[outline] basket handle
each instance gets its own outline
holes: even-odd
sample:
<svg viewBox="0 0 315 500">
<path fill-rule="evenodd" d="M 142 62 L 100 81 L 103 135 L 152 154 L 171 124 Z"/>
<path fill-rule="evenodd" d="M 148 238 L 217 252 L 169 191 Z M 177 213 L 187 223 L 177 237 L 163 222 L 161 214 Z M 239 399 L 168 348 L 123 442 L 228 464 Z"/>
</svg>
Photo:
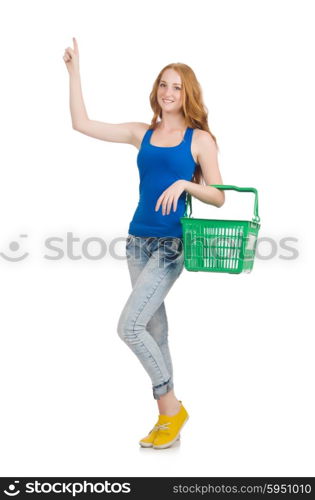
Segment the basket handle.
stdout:
<svg viewBox="0 0 315 500">
<path fill-rule="evenodd" d="M 258 223 L 260 222 L 260 218 L 258 214 L 258 193 L 256 188 L 250 187 L 239 187 L 232 185 L 227 185 L 207 184 L 207 185 L 221 189 L 226 190 L 233 190 L 243 192 L 252 192 L 255 194 L 254 209 L 254 215 L 252 219 L 252 222 Z M 190 193 L 187 192 L 186 206 L 185 211 L 184 217 L 187 217 L 187 211 L 188 205 L 190 210 L 189 217 L 191 217 L 192 211 L 192 204 L 191 197 Z"/>
</svg>

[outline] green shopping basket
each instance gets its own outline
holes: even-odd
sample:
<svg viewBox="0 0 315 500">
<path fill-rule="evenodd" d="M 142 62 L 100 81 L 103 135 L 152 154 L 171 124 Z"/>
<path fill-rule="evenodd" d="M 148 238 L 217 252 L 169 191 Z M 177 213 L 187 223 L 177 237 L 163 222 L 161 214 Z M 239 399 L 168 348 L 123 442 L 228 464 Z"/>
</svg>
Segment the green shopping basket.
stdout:
<svg viewBox="0 0 315 500">
<path fill-rule="evenodd" d="M 216 185 L 212 184 L 210 186 L 226 190 L 234 190 L 244 192 L 251 192 L 255 193 L 254 214 L 252 221 L 236 220 L 201 219 L 191 217 L 192 211 L 191 195 L 187 192 L 186 201 L 186 207 L 184 216 L 180 218 L 183 231 L 184 255 L 184 265 L 187 271 L 193 271 L 222 272 L 237 274 L 244 272 L 248 273 L 252 270 L 254 261 L 258 232 L 260 228 L 260 218 L 258 214 L 258 193 L 256 189 L 251 187 L 245 188 L 229 185 Z M 187 218 L 187 209 L 189 205 L 190 212 Z"/>
</svg>

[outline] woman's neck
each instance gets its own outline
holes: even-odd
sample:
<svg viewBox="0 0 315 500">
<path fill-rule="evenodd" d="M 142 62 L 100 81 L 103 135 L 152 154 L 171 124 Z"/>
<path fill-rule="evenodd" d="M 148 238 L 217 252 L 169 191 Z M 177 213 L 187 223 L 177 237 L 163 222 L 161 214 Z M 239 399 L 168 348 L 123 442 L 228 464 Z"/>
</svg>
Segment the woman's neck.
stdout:
<svg viewBox="0 0 315 500">
<path fill-rule="evenodd" d="M 162 118 L 162 119 L 157 125 L 160 130 L 165 132 L 168 133 L 185 130 L 186 126 L 185 121 L 176 117 L 165 117 L 167 118 Z"/>
</svg>

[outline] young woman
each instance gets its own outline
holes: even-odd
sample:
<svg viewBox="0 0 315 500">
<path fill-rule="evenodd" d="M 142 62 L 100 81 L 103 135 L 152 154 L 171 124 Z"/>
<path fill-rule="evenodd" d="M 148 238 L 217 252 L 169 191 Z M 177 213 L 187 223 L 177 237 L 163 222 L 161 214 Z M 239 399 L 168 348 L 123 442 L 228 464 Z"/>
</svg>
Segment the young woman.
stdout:
<svg viewBox="0 0 315 500">
<path fill-rule="evenodd" d="M 132 286 L 132 290 L 119 319 L 117 331 L 120 337 L 136 355 L 151 379 L 153 396 L 157 400 L 159 415 L 157 422 L 147 436 L 139 441 L 142 447 L 168 448 L 180 437 L 180 432 L 189 416 L 181 401 L 176 398 L 174 391 L 172 362 L 168 344 L 168 326 L 164 300 L 167 294 L 183 270 L 184 260 L 182 233 L 180 219 L 184 214 L 187 193 L 208 204 L 221 207 L 225 200 L 224 191 L 213 187 L 208 184 L 223 184 L 218 165 L 216 139 L 210 131 L 207 122 L 207 111 L 203 103 L 201 88 L 192 69 L 187 65 L 180 63 L 169 64 L 162 69 L 155 80 L 150 96 L 150 103 L 154 114 L 150 124 L 137 122 L 110 124 L 89 119 L 83 100 L 80 78 L 78 43 L 73 37 L 73 46 L 65 49 L 64 60 L 70 76 L 70 107 L 73 129 L 87 135 L 105 141 L 131 144 L 139 150 L 137 158 L 140 178 L 140 200 L 130 223 L 126 245 L 127 262 Z"/>
</svg>

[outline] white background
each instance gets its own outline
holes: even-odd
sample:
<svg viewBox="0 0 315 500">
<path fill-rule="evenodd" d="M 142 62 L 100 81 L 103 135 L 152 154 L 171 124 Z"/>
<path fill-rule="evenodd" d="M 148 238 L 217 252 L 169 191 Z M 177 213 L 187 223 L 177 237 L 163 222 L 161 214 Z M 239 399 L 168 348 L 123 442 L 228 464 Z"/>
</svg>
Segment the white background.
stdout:
<svg viewBox="0 0 315 500">
<path fill-rule="evenodd" d="M 1 306 L 1 476 L 314 476 L 314 416 L 313 251 L 314 87 L 314 35 L 311 1 L 118 1 L 90 1 L 44 2 L 28 0 L 2 3 L 0 32 L 1 50 L 1 183 L 0 188 L 1 234 L 0 246 Z M 83 93 L 89 118 L 112 123 L 139 121 L 150 123 L 153 114 L 149 104 L 149 94 L 159 70 L 170 62 L 184 62 L 192 67 L 201 85 L 209 116 L 209 125 L 220 146 L 219 163 L 224 184 L 257 187 L 259 194 L 260 236 L 253 272 L 248 275 L 183 272 L 166 299 L 174 368 L 175 392 L 190 414 L 179 444 L 165 450 L 140 449 L 138 441 L 154 426 L 158 413 L 149 378 L 136 357 L 119 338 L 116 329 L 119 315 L 132 289 L 126 261 L 107 254 L 96 261 L 82 255 L 82 244 L 87 238 L 100 237 L 108 244 L 115 238 L 121 238 L 116 252 L 124 257 L 124 240 L 139 197 L 135 147 L 93 139 L 72 130 L 69 108 L 69 80 L 63 57 L 65 48 L 72 44 L 72 35 L 78 39 Z M 252 219 L 254 195 L 228 191 L 221 210 L 193 199 L 194 216 Z M 66 252 L 66 233 L 78 238 L 73 250 L 81 259 L 48 260 L 47 237 L 61 237 L 60 247 Z M 296 238 L 288 244 L 295 252 L 280 247 L 282 238 Z M 88 247 L 90 255 L 97 255 L 101 249 L 97 243 Z M 22 261 L 10 262 L 3 255 L 15 257 L 29 253 Z"/>
</svg>

